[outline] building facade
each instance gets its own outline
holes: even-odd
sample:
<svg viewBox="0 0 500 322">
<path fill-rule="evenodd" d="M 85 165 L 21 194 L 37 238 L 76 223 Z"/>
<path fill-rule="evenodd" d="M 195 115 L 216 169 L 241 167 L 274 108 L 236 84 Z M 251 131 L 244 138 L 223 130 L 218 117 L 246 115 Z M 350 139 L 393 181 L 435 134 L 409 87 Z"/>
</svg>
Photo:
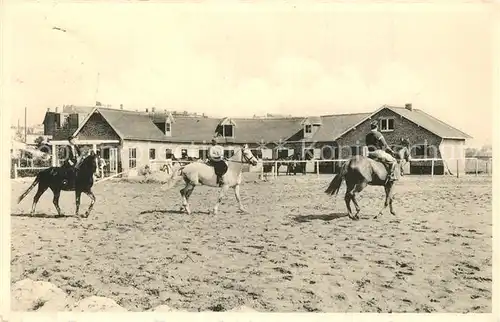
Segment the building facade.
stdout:
<svg viewBox="0 0 500 322">
<path fill-rule="evenodd" d="M 110 174 L 136 169 L 144 166 L 163 162 L 173 156 L 178 159 L 185 158 L 205 159 L 211 139 L 216 136 L 219 143 L 225 147 L 227 157 L 231 156 L 234 148 L 246 143 L 258 157 L 264 160 L 275 160 L 295 155 L 307 160 L 333 160 L 344 159 L 363 153 L 364 137 L 370 131 L 369 124 L 378 119 L 381 131 L 390 145 L 399 144 L 401 138 L 408 138 L 412 146 L 411 156 L 413 160 L 444 159 L 434 162 L 435 174 L 463 172 L 465 164 L 465 142 L 470 136 L 408 104 L 404 107 L 383 106 L 372 113 L 343 114 L 308 117 L 244 118 L 214 118 L 203 115 L 174 114 L 167 111 L 159 112 L 153 109 L 140 112 L 95 106 L 84 116 L 80 109 L 64 116 L 67 121 L 54 130 L 53 145 L 63 146 L 67 144 L 67 137 L 72 134 L 76 136 L 78 144 L 101 150 L 101 154 L 107 161 Z M 414 161 L 408 172 L 415 173 L 424 173 L 430 170 L 430 161 Z M 321 164 L 320 170 L 329 173 L 336 172 L 335 162 Z M 62 118 L 55 113 L 48 111 L 45 120 Z M 54 164 L 64 157 L 54 152 Z M 310 162 L 309 167 L 314 166 L 314 162 Z"/>
</svg>

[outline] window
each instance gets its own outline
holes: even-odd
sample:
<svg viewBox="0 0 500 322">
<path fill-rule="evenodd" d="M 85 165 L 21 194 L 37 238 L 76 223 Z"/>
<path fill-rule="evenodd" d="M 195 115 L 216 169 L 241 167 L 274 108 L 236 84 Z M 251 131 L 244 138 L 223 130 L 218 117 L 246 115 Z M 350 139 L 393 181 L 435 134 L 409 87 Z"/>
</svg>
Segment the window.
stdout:
<svg viewBox="0 0 500 322">
<path fill-rule="evenodd" d="M 351 156 L 355 156 L 363 154 L 362 153 L 362 147 L 358 146 L 351 146 Z"/>
<path fill-rule="evenodd" d="M 279 149 L 278 152 L 278 158 L 281 159 L 287 158 L 289 154 L 289 150 L 287 149 Z"/>
<path fill-rule="evenodd" d="M 152 148 L 150 149 L 149 150 L 149 159 L 152 160 L 156 159 L 156 149 Z"/>
<path fill-rule="evenodd" d="M 172 149 L 166 149 L 165 152 L 165 158 L 167 159 L 171 159 L 173 155 L 173 153 Z"/>
<path fill-rule="evenodd" d="M 129 148 L 129 168 L 132 169 L 137 167 L 137 152 L 136 148 Z"/>
<path fill-rule="evenodd" d="M 186 159 L 188 157 L 188 153 L 187 149 L 181 149 L 181 157 L 182 159 Z"/>
<path fill-rule="evenodd" d="M 305 133 L 307 134 L 311 134 L 312 132 L 312 125 L 308 124 L 306 125 L 305 126 Z"/>
<path fill-rule="evenodd" d="M 395 119 L 391 118 L 380 119 L 380 130 L 386 132 L 390 131 L 394 131 L 394 120 Z"/>
<path fill-rule="evenodd" d="M 224 152 L 224 156 L 226 159 L 232 157 L 234 154 L 234 150 L 230 149 L 225 149 Z"/>
<path fill-rule="evenodd" d="M 233 125 L 223 125 L 223 129 L 222 127 L 223 132 L 224 133 L 222 133 L 224 137 L 233 137 Z"/>
<path fill-rule="evenodd" d="M 415 146 L 414 150 L 412 149 L 414 152 L 414 156 L 424 158 L 433 157 L 438 154 L 434 151 L 434 150 L 433 146 L 430 146 L 427 143 L 421 144 Z"/>
<path fill-rule="evenodd" d="M 198 158 L 203 160 L 207 158 L 208 156 L 208 150 L 205 148 L 201 148 L 198 153 L 199 155 L 199 157 Z"/>
<path fill-rule="evenodd" d="M 171 124 L 170 122 L 166 122 L 165 125 L 165 135 L 170 136 L 171 136 Z"/>
</svg>

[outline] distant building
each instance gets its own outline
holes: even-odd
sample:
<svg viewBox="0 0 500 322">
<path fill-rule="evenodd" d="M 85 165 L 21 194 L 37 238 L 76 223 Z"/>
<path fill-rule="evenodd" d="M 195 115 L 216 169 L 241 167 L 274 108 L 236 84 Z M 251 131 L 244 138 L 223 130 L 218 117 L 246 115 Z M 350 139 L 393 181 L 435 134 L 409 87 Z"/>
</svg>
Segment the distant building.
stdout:
<svg viewBox="0 0 500 322">
<path fill-rule="evenodd" d="M 220 143 L 226 147 L 226 156 L 230 156 L 236 145 L 248 144 L 255 154 L 264 159 L 284 158 L 296 153 L 306 159 L 344 159 L 350 156 L 362 153 L 365 135 L 369 130 L 370 121 L 378 120 L 382 131 L 389 144 L 398 144 L 402 137 L 408 138 L 413 145 L 412 159 L 443 158 L 445 163 L 436 162 L 435 174 L 449 172 L 464 171 L 464 162 L 455 160 L 465 160 L 465 141 L 471 137 L 465 133 L 408 104 L 404 107 L 383 106 L 371 113 L 344 114 L 307 117 L 229 118 L 215 118 L 197 114 L 177 113 L 156 110 L 134 111 L 108 108 L 100 106 L 82 109 L 73 107 L 61 113 L 48 111 L 43 124 L 53 125 L 45 129 L 54 135 L 53 144 L 65 145 L 70 134 L 75 134 L 79 143 L 103 150 L 102 154 L 111 168 L 111 172 L 125 171 L 160 160 L 164 160 L 171 155 L 180 158 L 185 155 L 196 158 L 205 158 L 209 143 L 214 134 L 218 135 Z M 430 171 L 430 161 L 413 162 L 412 173 Z M 332 164 L 322 166 L 321 170 L 331 173 L 335 170 Z"/>
</svg>

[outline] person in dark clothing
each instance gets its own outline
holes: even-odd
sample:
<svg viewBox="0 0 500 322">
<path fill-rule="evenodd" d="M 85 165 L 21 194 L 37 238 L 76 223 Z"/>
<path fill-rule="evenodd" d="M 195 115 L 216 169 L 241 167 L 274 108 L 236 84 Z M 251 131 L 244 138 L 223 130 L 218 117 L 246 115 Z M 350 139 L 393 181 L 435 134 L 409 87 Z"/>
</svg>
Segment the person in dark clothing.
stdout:
<svg viewBox="0 0 500 322">
<path fill-rule="evenodd" d="M 224 160 L 224 148 L 217 144 L 217 140 L 213 137 L 212 144 L 208 150 L 208 161 L 210 165 L 214 167 L 214 169 L 217 179 L 217 184 L 222 187 L 223 184 L 223 176 L 226 172 L 228 168 Z"/>
<path fill-rule="evenodd" d="M 378 130 L 378 122 L 374 120 L 371 124 L 371 131 L 366 135 L 365 140 L 366 145 L 368 148 L 368 157 L 384 164 L 388 170 L 388 181 L 396 181 L 395 171 L 397 166 L 397 160 L 392 156 L 396 154 L 387 143 L 383 135 Z"/>
<path fill-rule="evenodd" d="M 66 168 L 65 175 L 66 178 L 63 181 L 63 185 L 67 185 L 71 181 L 75 181 L 69 179 L 75 176 L 81 161 L 81 151 L 74 141 L 75 138 L 71 135 L 68 139 L 69 145 L 68 152 L 68 156 L 62 167 Z"/>
</svg>

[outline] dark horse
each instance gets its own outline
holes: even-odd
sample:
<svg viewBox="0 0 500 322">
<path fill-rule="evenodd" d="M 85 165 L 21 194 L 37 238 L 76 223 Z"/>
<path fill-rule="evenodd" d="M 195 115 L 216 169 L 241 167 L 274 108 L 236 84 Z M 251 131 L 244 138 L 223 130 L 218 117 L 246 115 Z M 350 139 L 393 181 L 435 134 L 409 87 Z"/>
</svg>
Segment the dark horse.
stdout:
<svg viewBox="0 0 500 322">
<path fill-rule="evenodd" d="M 87 218 L 91 211 L 95 202 L 95 197 L 91 190 L 94 182 L 94 174 L 99 177 L 98 165 L 98 156 L 92 151 L 84 159 L 81 164 L 79 169 L 76 174 L 74 169 L 68 166 L 58 167 L 51 167 L 39 172 L 31 186 L 17 199 L 19 204 L 38 183 L 38 190 L 34 197 L 30 215 L 33 216 L 35 211 L 36 206 L 42 194 L 49 188 L 53 191 L 53 202 L 58 213 L 58 217 L 64 216 L 61 212 L 59 205 L 59 199 L 61 191 L 75 191 L 76 201 L 76 207 L 75 216 L 79 216 L 80 199 L 82 192 L 88 195 L 91 199 L 91 203 L 83 218 Z"/>
<path fill-rule="evenodd" d="M 376 186 L 384 186 L 386 196 L 384 206 L 374 218 L 376 219 L 389 205 L 391 214 L 396 215 L 393 208 L 394 185 L 396 181 L 386 181 L 387 173 L 386 165 L 364 156 L 355 156 L 345 162 L 341 168 L 340 173 L 334 177 L 325 192 L 326 194 L 333 195 L 338 193 L 343 180 L 346 180 L 346 186 L 345 201 L 349 217 L 354 220 L 359 220 L 359 216 L 360 208 L 356 199 L 356 193 L 361 192 L 367 185 Z M 396 170 L 399 174 L 403 175 L 403 167 L 405 163 L 410 161 L 410 145 L 408 139 L 401 139 L 402 146 L 397 149 L 395 157 L 399 165 Z M 353 216 L 350 204 L 352 199 L 357 213 Z"/>
</svg>

